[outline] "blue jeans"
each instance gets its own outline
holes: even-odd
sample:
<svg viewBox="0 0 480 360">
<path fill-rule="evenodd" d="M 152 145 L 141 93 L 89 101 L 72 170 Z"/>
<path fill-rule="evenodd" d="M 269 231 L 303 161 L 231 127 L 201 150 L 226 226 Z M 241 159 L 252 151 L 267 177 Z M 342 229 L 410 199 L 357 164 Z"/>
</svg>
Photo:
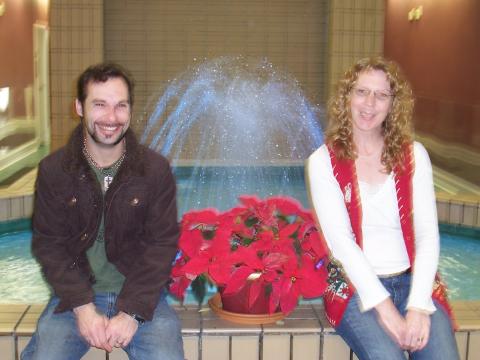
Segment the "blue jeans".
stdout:
<svg viewBox="0 0 480 360">
<path fill-rule="evenodd" d="M 342 320 L 336 330 L 355 353 L 360 360 L 405 360 L 406 353 L 394 342 L 381 326 L 373 309 L 362 313 L 359 306 L 360 302 L 357 293 L 350 300 Z M 431 324 L 428 344 L 422 350 L 409 353 L 411 360 L 455 360 L 459 359 L 456 343 L 449 318 L 441 306 L 435 303 L 437 309 L 431 316 Z M 380 279 L 382 283 L 389 293 L 394 304 L 401 314 L 405 317 L 406 311 L 406 306 L 410 289 L 411 274 L 407 273 L 401 275 Z"/>
<path fill-rule="evenodd" d="M 21 355 L 21 360 L 79 360 L 89 349 L 89 345 L 80 334 L 77 327 L 75 314 L 71 311 L 55 314 L 54 310 L 60 300 L 53 296 L 39 319 L 35 333 Z M 139 326 L 137 331 L 128 346 L 124 348 L 130 359 L 139 360 L 184 360 L 180 323 L 175 312 L 168 304 L 163 293 L 154 312 L 154 317 L 152 321 L 146 321 L 144 325 Z M 117 314 L 115 306 L 117 295 L 113 293 L 96 294 L 94 303 L 98 310 L 110 318 Z"/>
</svg>

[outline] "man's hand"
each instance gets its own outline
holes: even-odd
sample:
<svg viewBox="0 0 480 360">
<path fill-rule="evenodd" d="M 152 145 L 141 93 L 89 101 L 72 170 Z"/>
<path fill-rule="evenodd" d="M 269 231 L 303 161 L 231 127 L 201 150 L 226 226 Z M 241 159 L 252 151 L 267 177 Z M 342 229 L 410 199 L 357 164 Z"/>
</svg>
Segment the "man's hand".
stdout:
<svg viewBox="0 0 480 360">
<path fill-rule="evenodd" d="M 112 348 L 107 339 L 106 333 L 106 329 L 109 322 L 108 318 L 104 315 L 98 313 L 93 303 L 89 303 L 72 309 L 76 316 L 77 323 L 80 333 L 91 346 L 111 352 Z"/>
<path fill-rule="evenodd" d="M 430 326 L 430 315 L 421 311 L 413 309 L 408 309 L 406 316 L 406 331 L 405 335 L 404 344 L 405 348 L 411 351 L 416 351 L 420 350 L 424 348 L 428 342 L 429 338 Z"/>
<path fill-rule="evenodd" d="M 377 311 L 379 321 L 382 327 L 397 344 L 402 348 L 404 348 L 404 342 L 406 330 L 406 322 L 405 320 L 398 311 L 390 298 L 387 298 L 376 306 L 375 307 L 376 313 Z"/>
<path fill-rule="evenodd" d="M 129 315 L 121 311 L 117 315 L 110 319 L 106 331 L 107 339 L 110 345 L 116 347 L 125 347 L 129 344 L 132 339 L 138 328 L 138 324 L 136 320 Z"/>
</svg>

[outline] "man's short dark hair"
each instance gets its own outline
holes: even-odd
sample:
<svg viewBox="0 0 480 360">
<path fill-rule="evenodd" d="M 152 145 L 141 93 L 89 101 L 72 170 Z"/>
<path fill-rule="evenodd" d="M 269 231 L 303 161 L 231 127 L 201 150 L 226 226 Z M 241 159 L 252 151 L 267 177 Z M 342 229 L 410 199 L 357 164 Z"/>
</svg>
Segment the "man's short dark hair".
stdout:
<svg viewBox="0 0 480 360">
<path fill-rule="evenodd" d="M 77 98 L 80 102 L 83 105 L 87 95 L 87 87 L 90 82 L 105 82 L 112 78 L 120 78 L 124 80 L 128 89 L 130 107 L 133 105 L 133 97 L 134 81 L 129 71 L 124 68 L 120 65 L 112 62 L 105 62 L 88 67 L 79 77 L 77 81 Z"/>
</svg>

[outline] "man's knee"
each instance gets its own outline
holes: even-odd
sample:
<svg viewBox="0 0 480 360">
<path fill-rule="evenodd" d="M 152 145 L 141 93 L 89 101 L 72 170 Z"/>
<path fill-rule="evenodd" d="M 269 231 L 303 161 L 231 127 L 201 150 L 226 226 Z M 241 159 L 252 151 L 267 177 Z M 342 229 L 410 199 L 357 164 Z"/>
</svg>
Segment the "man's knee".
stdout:
<svg viewBox="0 0 480 360">
<path fill-rule="evenodd" d="M 33 359 L 47 359 L 51 360 L 58 359 L 66 359 L 66 353 L 74 357 L 71 358 L 80 358 L 88 351 L 89 346 L 79 334 L 74 317 L 67 313 L 57 314 L 46 312 L 38 321 L 36 331 L 26 348 L 21 358 L 26 360 Z"/>
<path fill-rule="evenodd" d="M 147 322 L 139 328 L 132 342 L 129 350 L 131 351 L 130 355 L 137 354 L 131 358 L 135 359 L 138 358 L 178 360 L 183 359 L 183 342 L 181 332 L 181 324 L 175 312 L 172 309 L 171 312 L 162 312 L 161 317 L 157 312 L 152 321 Z"/>
</svg>

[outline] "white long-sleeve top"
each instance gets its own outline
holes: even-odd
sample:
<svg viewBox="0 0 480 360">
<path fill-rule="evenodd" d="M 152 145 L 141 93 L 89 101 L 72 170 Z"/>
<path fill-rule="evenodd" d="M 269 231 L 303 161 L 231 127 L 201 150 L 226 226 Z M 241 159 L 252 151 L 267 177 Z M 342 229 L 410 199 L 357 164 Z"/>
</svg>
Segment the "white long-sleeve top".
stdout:
<svg viewBox="0 0 480 360">
<path fill-rule="evenodd" d="M 406 269 L 410 266 L 401 228 L 393 174 L 389 175 L 384 184 L 376 185 L 359 182 L 362 214 L 363 251 L 355 242 L 349 217 L 340 187 L 333 174 L 331 162 L 327 147 L 323 145 L 310 156 L 307 162 L 307 180 L 311 201 L 326 241 L 333 255 L 342 265 L 348 277 L 358 292 L 363 311 L 371 309 L 387 298 L 389 294 L 376 275 L 392 274 Z M 431 163 L 425 148 L 420 143 L 414 142 L 415 171 L 413 177 L 413 199 L 415 246 L 416 254 L 412 282 L 407 307 L 423 310 L 431 313 L 435 310 L 431 295 L 439 256 L 439 237 L 436 206 Z"/>
</svg>

